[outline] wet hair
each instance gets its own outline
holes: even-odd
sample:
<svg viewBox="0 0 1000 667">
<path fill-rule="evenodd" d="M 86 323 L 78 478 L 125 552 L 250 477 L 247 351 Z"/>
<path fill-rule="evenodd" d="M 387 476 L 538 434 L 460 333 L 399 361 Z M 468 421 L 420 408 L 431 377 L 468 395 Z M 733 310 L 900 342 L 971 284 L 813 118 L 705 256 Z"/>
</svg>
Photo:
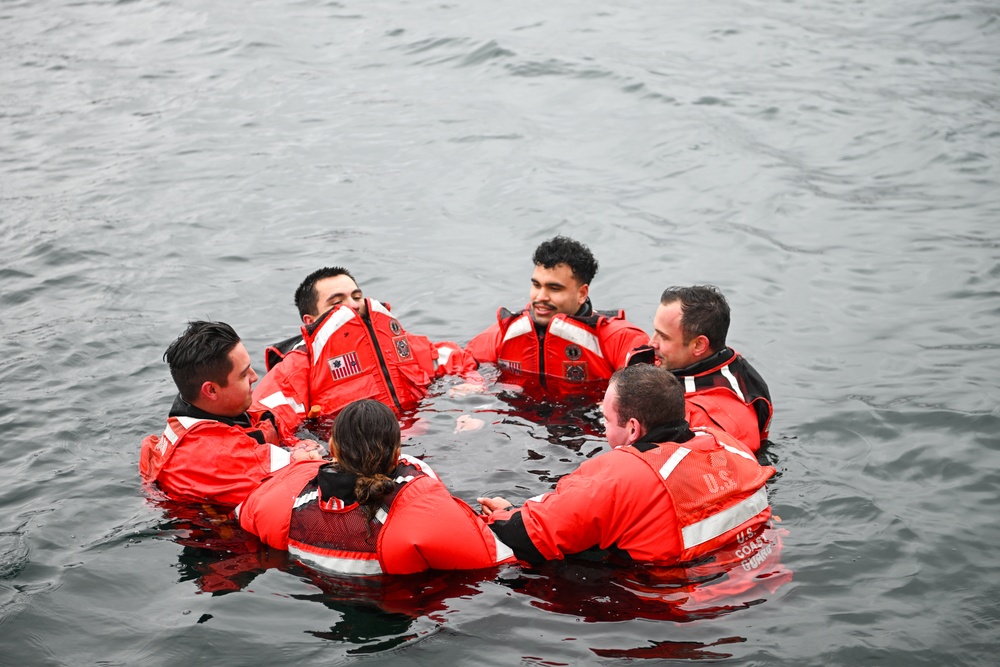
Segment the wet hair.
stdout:
<svg viewBox="0 0 1000 667">
<path fill-rule="evenodd" d="M 231 326 L 223 322 L 201 321 L 190 321 L 185 331 L 169 345 L 162 358 L 168 363 L 173 380 L 184 400 L 190 402 L 195 401 L 199 396 L 203 382 L 212 381 L 223 387 L 228 386 L 228 377 L 234 366 L 228 355 L 240 342 L 240 338 Z"/>
<path fill-rule="evenodd" d="M 682 314 L 681 327 L 685 344 L 697 336 L 704 335 L 708 339 L 710 351 L 715 352 L 725 347 L 730 321 L 730 307 L 726 299 L 719 289 L 712 285 L 697 285 L 688 287 L 669 287 L 661 294 L 661 305 L 668 305 L 676 301 L 680 301 Z"/>
<path fill-rule="evenodd" d="M 401 441 L 400 427 L 393 411 L 382 403 L 371 398 L 351 402 L 336 417 L 330 442 L 330 452 L 335 455 L 339 469 L 357 475 L 354 491 L 357 499 L 370 523 L 381 505 L 382 499 L 396 487 L 390 476 L 397 466 Z"/>
<path fill-rule="evenodd" d="M 634 418 L 648 431 L 660 426 L 672 423 L 685 418 L 684 390 L 678 379 L 669 371 L 663 368 L 647 364 L 638 364 L 615 371 L 610 380 L 610 384 L 614 386 L 617 396 L 616 408 L 620 422 L 617 426 L 624 426 L 630 419 Z"/>
<path fill-rule="evenodd" d="M 549 269 L 564 263 L 569 266 L 575 279 L 579 281 L 581 285 L 590 285 L 600 266 L 587 246 L 573 239 L 562 236 L 556 236 L 541 243 L 536 249 L 533 256 L 533 263 Z"/>
<path fill-rule="evenodd" d="M 308 314 L 316 317 L 321 313 L 317 312 L 316 303 L 319 296 L 314 286 L 318 281 L 328 278 L 344 275 L 357 282 L 349 271 L 342 267 L 324 267 L 313 272 L 307 276 L 295 291 L 294 301 L 301 318 Z"/>
</svg>

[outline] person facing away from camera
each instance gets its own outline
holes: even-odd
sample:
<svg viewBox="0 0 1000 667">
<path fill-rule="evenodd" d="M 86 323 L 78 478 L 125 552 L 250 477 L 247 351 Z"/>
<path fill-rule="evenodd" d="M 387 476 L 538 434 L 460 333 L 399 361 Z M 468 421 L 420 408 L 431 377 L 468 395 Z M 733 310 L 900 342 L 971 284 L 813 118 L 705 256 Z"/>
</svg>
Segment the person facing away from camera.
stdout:
<svg viewBox="0 0 1000 667">
<path fill-rule="evenodd" d="M 452 496 L 426 463 L 400 453 L 400 427 L 392 410 L 379 401 L 367 399 L 350 403 L 337 415 L 329 448 L 334 461 L 307 461 L 284 468 L 253 492 L 236 511 L 241 525 L 271 547 L 285 550 L 306 564 L 327 571 L 360 575 L 407 574 L 430 569 L 450 570 L 486 568 L 515 560 L 512 553 L 465 502 Z"/>
</svg>

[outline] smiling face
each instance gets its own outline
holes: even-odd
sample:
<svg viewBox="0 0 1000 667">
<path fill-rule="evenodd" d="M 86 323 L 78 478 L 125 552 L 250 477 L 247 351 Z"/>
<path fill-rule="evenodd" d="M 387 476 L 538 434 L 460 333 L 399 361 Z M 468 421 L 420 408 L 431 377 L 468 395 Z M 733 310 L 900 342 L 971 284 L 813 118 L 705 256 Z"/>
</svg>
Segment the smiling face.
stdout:
<svg viewBox="0 0 1000 667">
<path fill-rule="evenodd" d="M 654 349 L 661 366 L 669 370 L 684 368 L 699 360 L 699 355 L 703 356 L 708 340 L 703 336 L 698 336 L 685 343 L 682 327 L 682 306 L 680 301 L 674 301 L 665 305 L 661 303 L 658 307 L 653 320 L 654 333 L 649 343 Z"/>
<path fill-rule="evenodd" d="M 307 325 L 311 324 L 320 316 L 332 308 L 339 305 L 345 305 L 360 313 L 365 314 L 365 305 L 363 293 L 354 280 L 348 275 L 338 275 L 318 280 L 313 287 L 317 296 L 314 310 L 316 315 L 307 314 L 302 316 L 303 323 Z"/>
<path fill-rule="evenodd" d="M 252 402 L 252 385 L 259 378 L 251 366 L 250 357 L 243 343 L 239 343 L 227 354 L 232 366 L 227 378 L 225 386 L 212 382 L 206 382 L 203 388 L 203 392 L 209 399 L 209 405 L 204 408 L 213 414 L 228 417 L 237 417 L 243 414 L 250 406 Z"/>
<path fill-rule="evenodd" d="M 532 319 L 539 324 L 547 326 L 555 314 L 562 313 L 569 315 L 575 314 L 586 301 L 590 285 L 582 284 L 574 277 L 569 264 L 561 263 L 550 268 L 537 264 L 531 278 L 530 305 Z"/>
</svg>

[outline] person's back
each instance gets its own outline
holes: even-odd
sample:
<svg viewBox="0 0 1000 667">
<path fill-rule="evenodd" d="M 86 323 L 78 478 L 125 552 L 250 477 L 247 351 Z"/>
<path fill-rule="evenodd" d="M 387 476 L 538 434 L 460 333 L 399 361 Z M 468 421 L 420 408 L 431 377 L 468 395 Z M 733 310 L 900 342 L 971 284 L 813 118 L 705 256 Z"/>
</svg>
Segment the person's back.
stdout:
<svg viewBox="0 0 1000 667">
<path fill-rule="evenodd" d="M 775 469 L 760 465 L 744 444 L 719 431 L 690 429 L 684 419 L 684 395 L 679 383 L 667 370 L 643 364 L 615 372 L 602 405 L 611 451 L 584 462 L 577 470 L 560 479 L 555 490 L 514 509 L 502 498 L 480 498 L 485 511 L 490 514 L 490 526 L 521 560 L 538 563 L 593 549 L 611 550 L 638 562 L 669 564 L 693 560 L 755 530 L 771 516 L 764 484 Z"/>
<path fill-rule="evenodd" d="M 288 467 L 261 486 L 237 509 L 241 525 L 272 547 L 288 550 L 293 556 L 320 569 L 351 574 L 406 574 L 431 569 L 475 569 L 489 567 L 512 560 L 512 554 L 465 503 L 453 497 L 425 463 L 399 454 L 399 427 L 391 410 L 377 401 L 363 400 L 352 403 L 341 412 L 336 421 L 330 450 L 337 455 L 337 462 L 309 462 Z"/>
</svg>

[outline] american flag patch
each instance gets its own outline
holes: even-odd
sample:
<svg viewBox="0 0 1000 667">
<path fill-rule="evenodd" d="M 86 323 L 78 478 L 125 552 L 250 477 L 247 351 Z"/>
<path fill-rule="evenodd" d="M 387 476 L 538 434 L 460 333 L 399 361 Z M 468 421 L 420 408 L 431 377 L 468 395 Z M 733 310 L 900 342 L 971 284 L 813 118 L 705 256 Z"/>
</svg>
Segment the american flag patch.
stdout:
<svg viewBox="0 0 1000 667">
<path fill-rule="evenodd" d="M 502 359 L 498 359 L 498 366 L 502 369 L 513 373 L 520 374 L 522 371 L 522 366 L 521 362 L 506 360 Z"/>
<path fill-rule="evenodd" d="M 355 352 L 350 352 L 334 358 L 328 359 L 328 364 L 331 372 L 334 379 L 337 380 L 356 375 L 361 373 L 362 369 Z"/>
</svg>

